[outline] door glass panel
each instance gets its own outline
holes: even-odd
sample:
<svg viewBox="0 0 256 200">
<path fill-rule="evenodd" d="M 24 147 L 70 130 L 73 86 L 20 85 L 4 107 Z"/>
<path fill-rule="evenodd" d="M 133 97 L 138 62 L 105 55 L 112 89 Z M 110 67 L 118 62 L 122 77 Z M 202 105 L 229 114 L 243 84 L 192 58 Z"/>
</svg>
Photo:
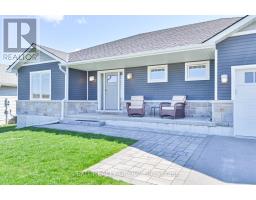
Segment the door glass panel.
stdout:
<svg viewBox="0 0 256 200">
<path fill-rule="evenodd" d="M 107 82 L 110 83 L 116 83 L 117 81 L 117 76 L 115 75 L 108 75 L 107 78 Z"/>
<path fill-rule="evenodd" d="M 245 82 L 246 83 L 253 83 L 254 81 L 254 73 L 252 72 L 245 72 L 245 77 L 244 75 L 245 79 L 244 78 Z"/>
</svg>

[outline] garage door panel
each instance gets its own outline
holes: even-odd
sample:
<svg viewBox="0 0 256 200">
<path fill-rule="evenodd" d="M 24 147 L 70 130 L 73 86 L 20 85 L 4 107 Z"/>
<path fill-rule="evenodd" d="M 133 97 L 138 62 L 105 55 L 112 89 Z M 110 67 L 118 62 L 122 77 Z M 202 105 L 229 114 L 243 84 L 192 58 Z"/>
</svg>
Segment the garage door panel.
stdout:
<svg viewBox="0 0 256 200">
<path fill-rule="evenodd" d="M 252 136 L 256 137 L 256 72 L 256 67 L 255 65 L 255 69 L 251 69 L 239 70 L 236 71 L 235 96 L 234 103 L 234 131 L 235 135 L 250 136 Z"/>
</svg>

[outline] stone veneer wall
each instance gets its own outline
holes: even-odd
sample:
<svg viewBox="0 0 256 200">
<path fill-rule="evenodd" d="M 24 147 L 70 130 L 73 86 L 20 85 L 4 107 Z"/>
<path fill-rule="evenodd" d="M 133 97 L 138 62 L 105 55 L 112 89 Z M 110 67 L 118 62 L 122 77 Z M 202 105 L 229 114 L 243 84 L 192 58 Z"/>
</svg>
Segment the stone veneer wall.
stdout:
<svg viewBox="0 0 256 200">
<path fill-rule="evenodd" d="M 85 113 L 92 112 L 96 112 L 98 105 L 97 101 L 66 101 L 64 105 L 65 109 L 64 110 L 65 116 L 70 115 L 80 114 Z"/>
<path fill-rule="evenodd" d="M 34 115 L 43 116 L 56 117 L 60 117 L 61 115 L 61 101 L 33 101 L 23 100 L 19 100 L 17 101 L 16 110 L 17 115 Z"/>
<path fill-rule="evenodd" d="M 202 117 L 211 118 L 213 122 L 214 122 L 218 125 L 225 126 L 233 126 L 233 101 L 187 101 L 185 111 L 187 117 Z M 59 118 L 60 120 L 61 114 L 61 101 L 34 101 L 18 100 L 17 103 L 17 115 L 28 115 L 45 116 Z M 86 113 L 91 112 L 96 112 L 98 105 L 97 101 L 65 101 L 64 106 L 64 116 Z M 160 101 L 156 101 L 148 102 L 146 100 L 146 115 L 149 115 L 152 106 L 159 106 Z M 123 113 L 126 113 L 126 102 L 122 102 L 122 109 Z M 157 109 L 156 115 L 158 115 L 158 111 Z"/>
<path fill-rule="evenodd" d="M 212 121 L 216 123 L 218 125 L 229 126 L 233 126 L 233 102 L 231 101 L 213 101 L 212 104 Z"/>
</svg>

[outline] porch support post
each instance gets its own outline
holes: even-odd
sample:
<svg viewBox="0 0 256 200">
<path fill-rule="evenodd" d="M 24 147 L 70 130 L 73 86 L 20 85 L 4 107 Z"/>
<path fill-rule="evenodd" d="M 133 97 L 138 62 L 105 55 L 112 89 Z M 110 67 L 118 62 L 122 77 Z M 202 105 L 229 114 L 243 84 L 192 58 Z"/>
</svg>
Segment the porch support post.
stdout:
<svg viewBox="0 0 256 200">
<path fill-rule="evenodd" d="M 68 85 L 69 79 L 69 70 L 68 66 L 59 64 L 59 70 L 64 73 L 64 83 L 65 81 L 64 86 L 65 86 L 64 91 L 64 97 L 61 101 L 61 109 L 60 120 L 63 120 L 64 118 L 65 102 L 65 100 L 68 100 L 68 87 L 69 83 Z M 64 66 L 65 66 L 65 70 L 61 67 Z"/>
<path fill-rule="evenodd" d="M 215 54 L 214 69 L 215 67 L 214 71 L 214 75 L 215 73 L 214 78 L 215 78 L 214 81 L 214 100 L 217 101 L 218 99 L 218 51 L 215 46 Z"/>
<path fill-rule="evenodd" d="M 89 81 L 88 80 L 89 76 L 88 75 L 88 70 L 87 73 L 87 102 L 89 98 L 88 97 L 89 93 L 88 89 L 89 91 L 89 86 L 88 85 Z"/>
</svg>

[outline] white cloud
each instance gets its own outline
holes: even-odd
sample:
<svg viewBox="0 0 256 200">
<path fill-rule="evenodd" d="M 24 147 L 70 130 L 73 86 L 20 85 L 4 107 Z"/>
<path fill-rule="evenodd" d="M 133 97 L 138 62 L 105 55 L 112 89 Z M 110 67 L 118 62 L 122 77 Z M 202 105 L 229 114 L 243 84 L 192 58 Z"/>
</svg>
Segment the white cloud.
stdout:
<svg viewBox="0 0 256 200">
<path fill-rule="evenodd" d="M 82 18 L 77 19 L 77 23 L 80 24 L 87 24 L 87 21 L 85 17 L 80 17 Z"/>
<path fill-rule="evenodd" d="M 41 17 L 41 18 L 49 22 L 52 22 L 58 24 L 64 19 L 64 15 L 44 15 L 39 17 Z"/>
</svg>

